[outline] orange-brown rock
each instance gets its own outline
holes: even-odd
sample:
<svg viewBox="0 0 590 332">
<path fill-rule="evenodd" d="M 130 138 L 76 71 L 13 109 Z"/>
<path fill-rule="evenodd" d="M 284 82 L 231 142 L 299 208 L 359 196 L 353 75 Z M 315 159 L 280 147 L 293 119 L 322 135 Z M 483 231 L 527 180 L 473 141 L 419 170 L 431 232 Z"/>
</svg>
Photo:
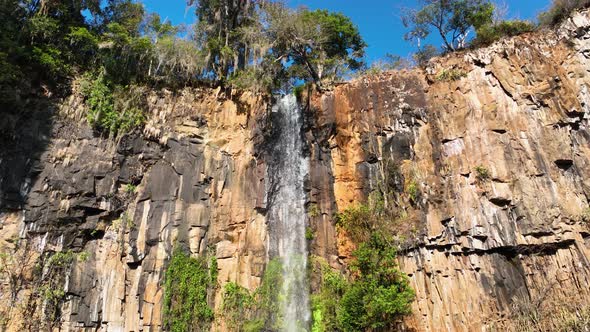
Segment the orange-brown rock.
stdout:
<svg viewBox="0 0 590 332">
<path fill-rule="evenodd" d="M 584 215 L 588 211 L 590 194 L 590 155 L 588 47 L 589 13 L 577 13 L 557 31 L 544 31 L 499 41 L 489 47 L 455 54 L 431 61 L 426 69 L 385 73 L 352 81 L 311 100 L 310 110 L 315 116 L 314 138 L 320 157 L 312 160 L 323 173 L 312 178 L 312 188 L 319 187 L 318 197 L 332 197 L 338 210 L 365 199 L 384 182 L 389 163 L 397 165 L 403 174 L 417 183 L 420 194 L 415 206 L 400 204 L 398 208 L 415 212 L 418 225 L 419 231 L 410 248 L 401 253 L 400 262 L 416 291 L 415 311 L 407 323 L 418 331 L 481 331 L 509 318 L 514 304 L 520 301 L 540 298 L 545 292 L 560 298 L 577 298 L 590 303 L 590 231 Z M 341 238 L 331 243 L 338 256 L 345 262 L 351 252 L 350 242 Z M 328 225 L 319 224 L 320 234 L 333 232 Z M 322 179 L 332 177 L 332 186 L 322 184 Z M 400 198 L 408 194 L 399 189 Z"/>
</svg>

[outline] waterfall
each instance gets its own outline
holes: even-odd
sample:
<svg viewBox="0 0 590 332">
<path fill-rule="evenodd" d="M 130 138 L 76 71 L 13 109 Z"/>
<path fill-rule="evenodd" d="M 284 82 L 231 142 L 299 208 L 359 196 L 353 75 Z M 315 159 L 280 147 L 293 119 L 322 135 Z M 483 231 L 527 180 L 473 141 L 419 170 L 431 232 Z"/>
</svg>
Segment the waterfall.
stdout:
<svg viewBox="0 0 590 332">
<path fill-rule="evenodd" d="M 307 245 L 305 237 L 306 223 L 304 179 L 309 171 L 309 161 L 304 152 L 304 145 L 302 133 L 302 116 L 295 96 L 291 94 L 282 97 L 272 109 L 274 141 L 269 168 L 270 185 L 269 190 L 269 207 L 268 216 L 271 238 L 271 255 L 278 256 L 281 260 L 283 268 L 283 283 L 281 291 L 281 303 L 280 314 L 283 330 L 289 332 L 307 330 L 310 322 L 309 295 L 309 287 L 307 279 Z"/>
</svg>

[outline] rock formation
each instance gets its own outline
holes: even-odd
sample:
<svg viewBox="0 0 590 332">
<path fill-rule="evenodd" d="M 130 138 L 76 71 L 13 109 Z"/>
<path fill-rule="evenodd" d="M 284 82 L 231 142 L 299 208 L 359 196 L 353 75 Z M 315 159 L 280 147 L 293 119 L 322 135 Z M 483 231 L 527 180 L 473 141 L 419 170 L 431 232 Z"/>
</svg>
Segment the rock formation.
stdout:
<svg viewBox="0 0 590 332">
<path fill-rule="evenodd" d="M 544 31 L 502 40 L 486 48 L 466 51 L 431 61 L 428 67 L 356 79 L 321 95 L 309 96 L 304 113 L 304 129 L 311 170 L 305 185 L 308 194 L 309 224 L 314 232 L 310 253 L 325 258 L 333 268 L 345 269 L 354 244 L 336 230 L 333 214 L 365 199 L 395 172 L 391 185 L 399 192 L 400 208 L 411 237 L 400 253 L 400 265 L 409 276 L 417 295 L 413 315 L 405 323 L 418 331 L 474 331 L 503 325 L 516 304 L 544 297 L 590 299 L 590 130 L 588 121 L 590 109 L 590 12 L 577 13 L 554 31 Z M 57 327 L 65 331 L 156 331 L 162 328 L 162 276 L 174 245 L 183 244 L 195 255 L 206 254 L 217 257 L 220 286 L 232 280 L 249 289 L 256 289 L 269 258 L 268 189 L 268 142 L 273 140 L 269 102 L 252 94 L 230 95 L 217 90 L 189 88 L 174 92 L 157 90 L 149 94 L 148 122 L 143 131 L 115 139 L 97 136 L 84 122 L 84 105 L 75 93 L 56 108 L 49 107 L 21 124 L 21 132 L 0 145 L 0 223 L 2 228 L 3 274 L 9 278 L 0 287 L 2 317 L 8 331 L 34 330 L 33 322 L 46 308 L 32 306 L 30 281 L 36 264 L 51 252 L 85 253 L 84 258 L 75 260 L 62 281 L 65 297 Z M 210 301 L 219 309 L 221 286 Z M 406 191 L 410 184 L 416 187 L 411 198 Z M 222 319 L 215 326 L 223 331 Z"/>
<path fill-rule="evenodd" d="M 590 236 L 588 220 L 590 156 L 588 85 L 590 81 L 588 56 L 590 20 L 587 12 L 571 17 L 556 33 L 545 31 L 500 41 L 490 47 L 456 54 L 431 62 L 424 72 L 414 70 L 358 79 L 314 100 L 314 139 L 311 199 L 322 205 L 323 217 L 366 198 L 386 176 L 387 164 L 393 162 L 418 184 L 420 195 L 416 207 L 407 208 L 412 217 L 404 220 L 416 224 L 419 231 L 411 248 L 403 252 L 401 263 L 417 293 L 411 325 L 419 331 L 479 331 L 486 327 L 499 326 L 516 303 L 547 297 L 588 301 L 590 294 Z M 350 251 L 346 242 L 338 241 L 338 248 L 331 247 L 334 230 L 326 218 L 316 221 L 324 243 L 316 245 L 316 250 L 336 261 L 347 257 Z"/>
</svg>

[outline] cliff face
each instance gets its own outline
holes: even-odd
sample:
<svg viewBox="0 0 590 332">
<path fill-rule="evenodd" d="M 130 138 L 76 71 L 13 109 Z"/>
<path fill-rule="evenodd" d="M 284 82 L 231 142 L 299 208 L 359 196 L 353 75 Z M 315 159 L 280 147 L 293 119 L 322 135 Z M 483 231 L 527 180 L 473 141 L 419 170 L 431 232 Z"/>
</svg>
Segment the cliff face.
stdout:
<svg viewBox="0 0 590 332">
<path fill-rule="evenodd" d="M 532 303 L 540 308 L 578 301 L 588 303 L 590 288 L 590 229 L 587 215 L 590 195 L 589 74 L 588 40 L 590 23 L 587 13 L 577 14 L 554 33 L 526 35 L 499 42 L 488 48 L 457 54 L 432 62 L 424 72 L 385 73 L 377 77 L 359 79 L 313 100 L 316 146 L 313 154 L 312 197 L 326 206 L 326 199 L 332 199 L 325 211 L 340 210 L 365 199 L 387 179 L 390 163 L 400 168 L 399 208 L 409 215 L 402 222 L 414 224 L 413 242 L 400 259 L 404 271 L 408 273 L 417 295 L 410 325 L 421 331 L 475 331 L 486 327 L 503 326 L 522 303 Z M 345 262 L 351 245 L 342 239 L 328 253 L 335 261 L 339 255 Z M 413 181 L 420 195 L 412 206 L 403 191 Z M 316 220 L 322 238 L 330 239 L 335 232 L 325 221 Z M 324 254 L 324 243 L 315 248 Z M 334 183 L 325 183 L 331 176 Z"/>
<path fill-rule="evenodd" d="M 485 48 L 435 60 L 424 70 L 393 72 L 355 80 L 309 100 L 304 116 L 304 135 L 311 165 L 305 187 L 308 196 L 309 224 L 314 233 L 309 253 L 326 258 L 333 268 L 345 269 L 354 245 L 335 228 L 334 214 L 362 201 L 385 184 L 393 191 L 405 239 L 399 260 L 417 293 L 413 315 L 406 323 L 419 331 L 474 331 L 506 325 L 515 306 L 525 302 L 547 307 L 562 299 L 590 300 L 590 132 L 588 124 L 590 101 L 590 14 L 584 13 L 573 16 L 556 32 L 518 36 Z M 36 329 L 34 323 L 47 309 L 31 298 L 36 264 L 40 267 L 47 252 L 73 252 L 86 254 L 74 261 L 61 281 L 66 295 L 57 325 L 64 330 L 145 331 L 162 329 L 162 278 L 174 245 L 185 245 L 193 254 L 217 257 L 220 286 L 231 280 L 255 290 L 269 258 L 268 200 L 270 196 L 268 164 L 273 158 L 267 145 L 274 138 L 268 102 L 248 94 L 231 98 L 215 90 L 187 89 L 174 93 L 164 91 L 149 93 L 148 123 L 141 134 L 128 135 L 117 141 L 96 136 L 85 124 L 81 101 L 73 95 L 58 109 L 49 108 L 21 125 L 21 134 L 4 143 L 0 153 L 0 221 L 2 228 L 3 273 L 8 279 L 0 286 L 1 310 L 7 330 Z M 218 308 L 221 303 L 221 287 L 211 294 L 210 302 Z M 225 329 L 222 320 L 216 321 L 218 329 Z"/>
<path fill-rule="evenodd" d="M 265 218 L 258 211 L 265 206 L 265 167 L 257 158 L 256 137 L 264 137 L 256 128 L 259 115 L 267 113 L 264 101 L 245 95 L 233 101 L 218 96 L 220 91 L 186 89 L 175 94 L 167 92 L 149 95 L 149 121 L 142 135 L 125 136 L 118 141 L 96 137 L 84 123 L 84 112 L 77 97 L 70 98 L 60 110 L 56 110 L 41 153 L 35 159 L 22 157 L 42 144 L 28 144 L 30 136 L 17 138 L 16 148 L 3 156 L 5 198 L 2 202 L 3 250 L 12 253 L 15 246 L 27 251 L 6 259 L 6 269 L 23 280 L 20 285 L 2 284 L 3 316 L 8 319 L 8 330 L 37 329 L 29 315 L 40 321 L 45 309 L 31 306 L 27 289 L 34 288 L 32 275 L 35 253 L 71 251 L 84 254 L 85 258 L 76 260 L 63 281 L 67 300 L 62 307 L 61 327 L 67 331 L 88 328 L 112 331 L 160 330 L 162 325 L 162 285 L 163 271 L 175 244 L 187 247 L 195 255 L 217 256 L 220 281 L 234 280 L 247 287 L 256 288 L 267 260 Z M 23 173 L 29 167 L 28 177 L 10 177 Z M 19 293 L 18 299 L 10 299 L 13 292 Z M 19 196 L 19 191 L 29 194 Z"/>
</svg>

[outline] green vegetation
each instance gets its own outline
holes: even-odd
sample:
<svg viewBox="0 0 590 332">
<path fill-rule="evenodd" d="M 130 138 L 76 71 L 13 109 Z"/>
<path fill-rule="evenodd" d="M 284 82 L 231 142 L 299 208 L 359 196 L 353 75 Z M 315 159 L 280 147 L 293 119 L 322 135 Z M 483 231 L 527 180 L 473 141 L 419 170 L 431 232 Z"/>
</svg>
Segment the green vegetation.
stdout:
<svg viewBox="0 0 590 332">
<path fill-rule="evenodd" d="M 486 46 L 504 37 L 509 37 L 519 35 L 523 33 L 534 31 L 536 27 L 531 22 L 518 20 L 506 20 L 508 21 L 503 21 L 496 24 L 487 24 L 483 25 L 476 30 L 477 37 L 470 43 L 475 46 Z"/>
<path fill-rule="evenodd" d="M 314 274 L 318 276 L 319 280 L 319 291 L 311 296 L 312 322 L 311 332 L 322 332 L 339 331 L 340 327 L 337 315 L 340 306 L 339 304 L 346 290 L 350 285 L 344 276 L 339 272 L 332 269 L 322 257 L 314 257 L 311 261 Z"/>
<path fill-rule="evenodd" d="M 444 69 L 439 72 L 435 77 L 437 81 L 442 81 L 446 82 L 451 81 L 455 81 L 459 80 L 464 77 L 468 74 L 464 71 L 459 69 L 452 68 L 450 69 Z"/>
<path fill-rule="evenodd" d="M 312 307 L 312 331 L 316 332 L 339 331 L 389 330 L 394 328 L 399 318 L 411 312 L 411 304 L 415 296 L 407 277 L 399 269 L 396 259 L 395 243 L 379 232 L 374 232 L 367 242 L 361 243 L 359 247 L 353 254 L 353 260 L 351 264 L 352 277 L 349 281 L 340 273 L 331 269 L 323 259 L 316 257 L 313 261 L 314 272 L 319 276 L 319 290 L 311 297 Z"/>
<path fill-rule="evenodd" d="M 88 259 L 88 253 L 84 252 L 76 253 L 70 250 L 67 251 L 44 254 L 37 271 L 38 277 L 34 291 L 35 294 L 39 296 L 43 303 L 43 314 L 44 324 L 49 327 L 58 322 L 61 317 L 61 308 L 62 304 L 65 299 L 65 292 L 64 287 L 66 278 L 75 262 L 78 261 L 83 262 Z"/>
<path fill-rule="evenodd" d="M 228 325 L 231 331 L 250 332 L 275 331 L 280 329 L 281 320 L 276 309 L 280 307 L 280 292 L 282 285 L 282 263 L 277 259 L 272 259 L 267 265 L 261 284 L 255 292 L 251 293 L 246 289 L 232 282 L 225 285 L 223 292 L 223 302 L 221 308 L 222 314 Z"/>
<path fill-rule="evenodd" d="M 433 32 L 437 34 L 441 37 L 445 51 L 454 51 L 463 48 L 467 45 L 467 39 L 469 31 L 473 28 L 477 29 L 483 25 L 491 23 L 494 12 L 494 6 L 489 0 L 421 0 L 422 6 L 417 9 L 408 9 L 403 17 L 403 24 L 411 30 L 405 36 L 406 40 L 420 41 L 425 39 Z"/>
<path fill-rule="evenodd" d="M 405 191 L 412 202 L 417 203 L 419 198 L 420 192 L 419 186 L 415 179 L 411 179 L 406 185 Z"/>
<path fill-rule="evenodd" d="M 411 305 L 415 295 L 406 276 L 399 270 L 396 258 L 396 250 L 393 241 L 382 233 L 375 231 L 367 242 L 362 243 L 354 253 L 354 259 L 351 265 L 351 269 L 356 276 L 345 290 L 337 310 L 337 317 L 341 331 L 357 331 L 383 329 L 393 329 L 398 318 L 411 312 Z"/>
<path fill-rule="evenodd" d="M 164 276 L 164 325 L 171 331 L 175 332 L 199 330 L 208 330 L 214 317 L 213 310 L 209 305 L 208 296 L 208 290 L 215 287 L 217 282 L 217 264 L 214 259 L 208 265 L 206 260 L 202 257 L 194 258 L 185 253 L 182 249 L 176 248 L 174 251 Z"/>
<path fill-rule="evenodd" d="M 238 285 L 234 282 L 229 282 L 224 286 L 223 293 L 223 301 L 221 309 L 228 328 L 234 331 L 242 331 L 241 327 L 244 322 L 248 319 L 255 304 L 254 298 L 247 289 Z"/>
<path fill-rule="evenodd" d="M 575 9 L 585 8 L 590 6 L 590 0 L 553 0 L 551 6 L 548 11 L 541 13 L 538 18 L 540 25 L 545 26 L 554 26 L 560 23 L 572 13 Z"/>
<path fill-rule="evenodd" d="M 476 178 L 480 181 L 485 181 L 489 179 L 491 175 L 490 174 L 489 170 L 485 167 L 481 165 L 479 165 L 475 167 L 474 170 L 476 174 Z"/>
<path fill-rule="evenodd" d="M 320 216 L 321 214 L 321 212 L 317 204 L 313 203 L 309 205 L 308 211 L 308 215 L 310 218 L 314 218 Z"/>
<path fill-rule="evenodd" d="M 323 10 L 312 11 L 306 8 L 291 9 L 279 2 L 188 1 L 195 6 L 198 19 L 195 33 L 205 46 L 201 52 L 205 61 L 205 72 L 213 73 L 218 80 L 240 88 L 276 88 L 293 78 L 314 82 L 319 88 L 327 80 L 332 80 L 343 75 L 345 67 L 353 70 L 361 68 L 365 45 L 356 27 L 349 18 L 339 13 L 333 13 Z"/>
<path fill-rule="evenodd" d="M 349 207 L 336 215 L 336 224 L 339 228 L 344 230 L 350 239 L 357 243 L 362 242 L 367 240 L 372 232 L 378 227 L 380 226 L 381 216 L 381 210 L 379 205 L 376 206 L 370 202 L 369 204 L 357 204 Z"/>
<path fill-rule="evenodd" d="M 126 184 L 124 188 L 125 193 L 130 194 L 135 194 L 137 190 L 137 186 L 132 184 Z"/>
<path fill-rule="evenodd" d="M 408 232 L 415 233 L 416 231 L 406 214 L 393 211 L 391 206 L 388 207 L 382 194 L 373 191 L 366 204 L 355 204 L 337 215 L 337 225 L 339 230 L 345 231 L 349 238 L 359 246 L 353 254 L 353 260 L 350 265 L 352 278 L 348 281 L 338 274 L 320 265 L 322 280 L 319 293 L 312 297 L 314 323 L 315 331 L 356 331 L 394 328 L 398 318 L 409 313 L 414 294 L 405 275 L 397 268 L 396 251 L 407 239 Z M 419 193 L 416 181 L 410 180 L 405 191 L 412 200 L 416 200 Z M 388 172 L 389 182 L 394 182 L 399 173 L 396 167 L 389 167 Z"/>
<path fill-rule="evenodd" d="M 79 253 L 77 257 L 78 261 L 82 262 L 86 262 L 89 258 L 89 256 L 88 252 L 84 251 L 83 251 Z"/>
<path fill-rule="evenodd" d="M 366 45 L 355 24 L 347 17 L 339 13 L 303 8 L 293 9 L 278 1 L 188 1 L 194 8 L 197 20 L 193 30 L 164 21 L 156 14 L 147 12 L 140 2 L 128 0 L 84 1 L 42 1 L 4 0 L 0 10 L 0 107 L 16 114 L 32 109 L 27 104 L 31 91 L 45 89 L 46 95 L 63 96 L 69 93 L 73 77 L 83 76 L 91 78 L 85 97 L 89 123 L 98 131 L 115 137 L 142 125 L 144 119 L 145 101 L 141 100 L 146 87 L 167 87 L 173 89 L 188 85 L 207 84 L 266 92 L 289 89 L 303 81 L 321 89 L 358 71 L 368 75 L 409 66 L 409 62 L 395 55 L 390 55 L 368 67 L 362 62 Z M 433 34 L 440 36 L 444 52 L 456 51 L 469 45 L 470 32 L 475 31 L 474 46 L 486 45 L 504 36 L 511 36 L 533 30 L 534 26 L 530 22 L 515 20 L 502 21 L 497 9 L 490 0 L 421 0 L 420 7 L 405 11 L 403 22 L 409 29 L 405 39 L 416 41 L 419 48 L 413 59 L 420 66 L 441 52 L 435 47 L 421 42 Z M 575 9 L 589 6 L 589 0 L 554 0 L 551 9 L 540 16 L 541 25 L 555 25 Z M 7 120 L 0 129 L 9 129 L 15 125 Z"/>
<path fill-rule="evenodd" d="M 335 217 L 337 227 L 340 231 L 344 231 L 349 239 L 356 243 L 363 243 L 368 241 L 374 233 L 391 234 L 397 246 L 408 244 L 414 238 L 417 231 L 416 220 L 411 219 L 403 209 L 397 210 L 394 206 L 386 204 L 383 194 L 375 190 L 370 196 L 366 204 L 355 204 L 338 213 Z M 406 184 L 406 194 L 412 202 L 417 202 L 419 195 L 419 190 L 417 184 L 413 179 Z"/>
<path fill-rule="evenodd" d="M 266 92 L 289 89 L 297 81 L 313 82 L 318 89 L 362 67 L 365 45 L 357 28 L 349 18 L 339 13 L 304 8 L 292 9 L 281 2 L 269 1 L 187 1 L 195 7 L 197 19 L 194 30 L 190 31 L 183 26 L 174 26 L 153 13 L 148 13 L 140 1 L 130 0 L 80 1 L 46 1 L 4 0 L 0 10 L 0 108 L 9 110 L 14 118 L 20 117 L 21 113 L 34 110 L 30 105 L 32 93 L 43 92 L 38 94 L 39 103 L 54 96 L 62 97 L 70 93 L 74 78 L 82 76 L 88 79 L 87 89 L 83 91 L 89 124 L 100 133 L 116 137 L 141 126 L 144 122 L 145 88 L 152 87 L 176 89 L 188 85 L 213 85 Z M 15 121 L 4 121 L 0 126 L 0 132 L 9 134 L 15 128 Z"/>
<path fill-rule="evenodd" d="M 107 82 L 104 72 L 103 72 L 94 77 L 88 75 L 80 82 L 81 93 L 85 98 L 85 102 L 88 108 L 87 119 L 89 124 L 96 129 L 109 134 L 114 137 L 128 132 L 133 129 L 142 125 L 145 120 L 142 109 L 145 102 L 142 92 L 132 87 L 127 87 L 113 86 L 113 82 Z"/>
<path fill-rule="evenodd" d="M 477 47 L 486 46 L 504 37 L 509 37 L 536 30 L 536 25 L 528 21 L 516 20 L 506 20 L 502 19 L 504 9 L 496 7 L 495 3 L 490 0 L 421 0 L 421 5 L 416 9 L 406 9 L 402 19 L 404 24 L 409 30 L 405 36 L 405 40 L 416 41 L 418 49 L 414 56 L 414 60 L 418 65 L 423 66 L 433 57 L 441 53 L 435 46 L 421 43 L 427 38 L 433 34 L 440 38 L 443 53 L 453 52 L 469 46 Z M 541 15 L 539 19 L 542 25 L 553 25 L 560 21 L 575 9 L 590 5 L 590 0 L 554 0 L 554 4 L 548 12 Z M 475 32 L 475 36 L 470 39 L 471 32 Z"/>
<path fill-rule="evenodd" d="M 308 227 L 307 227 L 305 231 L 305 236 L 306 240 L 310 241 L 314 239 L 314 232 L 312 228 Z"/>
</svg>

